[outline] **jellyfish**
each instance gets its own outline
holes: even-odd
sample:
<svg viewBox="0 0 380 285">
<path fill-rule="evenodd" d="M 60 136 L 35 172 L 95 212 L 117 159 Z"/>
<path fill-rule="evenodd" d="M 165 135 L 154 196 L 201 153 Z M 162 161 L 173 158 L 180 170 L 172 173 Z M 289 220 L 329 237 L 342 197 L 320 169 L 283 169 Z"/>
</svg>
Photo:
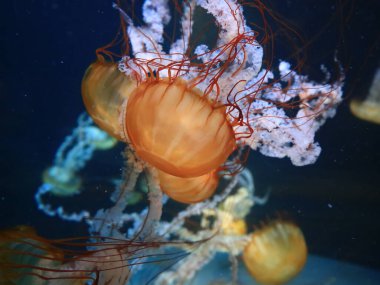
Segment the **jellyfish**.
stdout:
<svg viewBox="0 0 380 285">
<path fill-rule="evenodd" d="M 82 183 L 82 181 L 79 175 L 70 169 L 54 165 L 55 166 L 51 166 L 44 171 L 42 177 L 43 182 L 47 185 L 50 185 L 51 187 L 49 192 L 57 196 L 71 196 L 80 192 L 80 188 Z"/>
<path fill-rule="evenodd" d="M 58 284 L 85 284 L 85 280 L 90 278 L 89 274 L 85 273 L 85 269 L 81 272 L 59 269 L 63 264 L 65 259 L 70 259 L 65 254 L 63 249 L 56 246 L 52 243 L 39 236 L 34 229 L 28 226 L 17 226 L 13 228 L 1 231 L 0 246 L 0 284 L 45 284 L 47 280 L 56 279 Z"/>
<path fill-rule="evenodd" d="M 71 238 L 52 240 L 41 237 L 32 227 L 23 225 L 0 231 L 0 284 L 60 284 L 64 285 L 97 284 L 104 284 L 123 285 L 127 283 L 130 277 L 131 269 L 144 263 L 145 256 L 149 254 L 150 262 L 158 262 L 181 258 L 182 252 L 173 252 L 169 255 L 160 253 L 162 247 L 169 246 L 171 242 L 149 242 L 129 240 L 121 240 L 103 237 L 92 237 L 92 241 L 88 241 L 89 237 Z"/>
<path fill-rule="evenodd" d="M 71 196 L 79 193 L 82 181 L 78 174 L 79 170 L 83 168 L 88 160 L 91 158 L 95 150 L 106 150 L 115 146 L 117 140 L 98 128 L 92 125 L 91 119 L 90 119 L 85 115 L 83 115 L 78 118 L 78 127 L 74 129 L 71 135 L 67 137 L 64 143 L 59 148 L 55 157 L 54 164 L 45 170 L 42 177 L 44 183 L 49 185 L 51 193 L 58 196 Z"/>
<path fill-rule="evenodd" d="M 176 201 L 186 203 L 194 203 L 202 201 L 212 196 L 216 189 L 219 182 L 219 177 L 216 171 L 211 172 L 198 177 L 194 177 L 184 178 L 168 174 L 162 171 L 159 171 L 158 174 L 159 179 L 161 188 L 163 192 Z"/>
<path fill-rule="evenodd" d="M 189 88 L 187 83 L 180 78 L 171 81 L 167 78 L 151 78 L 140 84 L 133 78 L 125 76 L 116 69 L 114 64 L 97 62 L 89 67 L 82 82 L 82 93 L 87 110 L 94 120 L 109 133 L 115 137 L 130 143 L 140 158 L 156 167 L 160 170 L 160 182 L 165 193 L 177 201 L 188 203 L 192 203 L 206 199 L 215 191 L 217 183 L 212 183 L 217 180 L 216 170 L 223 163 L 236 147 L 235 136 L 231 125 L 227 120 L 223 106 L 217 106 L 202 96 L 201 92 L 197 89 Z M 180 194 L 172 191 L 174 176 L 177 189 L 189 184 L 190 179 L 197 198 L 185 199 Z M 208 191 L 204 190 L 204 181 L 208 186 Z M 99 94 L 103 95 L 98 101 Z"/>
<path fill-rule="evenodd" d="M 380 124 L 380 68 L 378 68 L 375 74 L 370 88 L 369 93 L 366 99 L 362 101 L 357 100 L 359 99 L 354 99 L 350 101 L 350 109 L 352 113 L 358 118 L 363 120 L 377 124 Z"/>
<path fill-rule="evenodd" d="M 269 285 L 278 285 L 286 283 L 297 275 L 305 265 L 307 257 L 307 246 L 302 232 L 298 226 L 291 222 L 283 220 L 273 220 L 268 223 L 263 225 L 252 233 L 251 239 L 244 249 L 243 256 L 244 264 L 250 273 L 260 284 Z"/>
<path fill-rule="evenodd" d="M 82 81 L 82 97 L 87 110 L 96 124 L 111 136 L 119 140 L 123 140 L 119 129 L 118 116 L 118 111 L 126 98 L 130 95 L 132 91 L 136 86 L 134 82 L 119 72 L 117 64 L 111 62 L 97 61 L 89 66 L 86 71 Z"/>
<path fill-rule="evenodd" d="M 172 198 L 181 202 L 192 203 L 206 199 L 216 190 L 217 170 L 227 159 L 236 147 L 235 135 L 232 128 L 225 115 L 225 107 L 214 104 L 202 96 L 201 92 L 197 89 L 189 88 L 187 83 L 180 78 L 171 81 L 167 78 L 153 78 L 139 84 L 132 78 L 127 77 L 115 69 L 115 65 L 107 63 L 97 62 L 89 67 L 83 79 L 82 90 L 84 101 L 88 111 L 94 120 L 110 134 L 129 143 L 140 158 L 157 168 L 160 172 L 159 178 L 164 192 Z M 176 184 L 177 189 L 189 184 L 190 180 L 197 197 L 187 198 L 181 197 L 184 191 L 174 192 L 170 189 Z M 119 73 L 120 80 L 114 80 L 115 72 Z M 101 100 L 96 101 L 100 93 L 104 95 Z M 102 79 L 98 80 L 98 75 L 102 73 Z M 208 191 L 204 186 L 205 182 L 208 186 Z M 109 82 L 110 86 L 101 82 Z"/>
<path fill-rule="evenodd" d="M 85 167 L 87 163 L 92 157 L 95 151 L 100 150 L 108 150 L 114 147 L 118 140 L 109 135 L 104 131 L 93 125 L 92 119 L 85 114 L 81 114 L 77 121 L 78 125 L 73 130 L 71 134 L 67 136 L 56 152 L 55 158 L 52 165 L 45 169 L 42 175 L 43 183 L 35 194 L 35 198 L 39 208 L 48 215 L 53 216 L 58 215 L 62 218 L 69 220 L 79 221 L 88 216 L 88 212 L 83 210 L 77 213 L 66 213 L 63 207 L 55 208 L 45 201 L 43 197 L 48 194 L 60 197 L 70 197 L 81 193 L 82 185 L 82 179 L 78 172 Z"/>
</svg>

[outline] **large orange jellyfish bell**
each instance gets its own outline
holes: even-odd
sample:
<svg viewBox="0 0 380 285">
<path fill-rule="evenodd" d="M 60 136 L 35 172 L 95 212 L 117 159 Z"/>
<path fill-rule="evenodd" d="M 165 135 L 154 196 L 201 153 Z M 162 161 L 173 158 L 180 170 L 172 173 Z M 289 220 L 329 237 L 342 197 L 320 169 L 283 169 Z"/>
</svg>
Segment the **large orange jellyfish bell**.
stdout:
<svg viewBox="0 0 380 285">
<path fill-rule="evenodd" d="M 276 220 L 269 223 L 253 233 L 250 241 L 244 250 L 243 255 L 244 262 L 248 270 L 251 274 L 260 284 L 271 285 L 278 285 L 283 284 L 296 276 L 302 269 L 305 264 L 307 257 L 307 249 L 304 237 L 300 229 L 296 225 L 291 222 L 282 220 Z"/>
<path fill-rule="evenodd" d="M 155 80 L 149 80 L 141 84 L 129 98 L 126 110 L 124 128 L 138 155 L 144 160 L 161 170 L 171 175 L 183 177 L 192 177 L 204 175 L 217 168 L 224 162 L 236 147 L 234 132 L 231 126 L 227 120 L 224 107 L 216 107 L 203 97 L 199 90 L 189 88 L 184 80 L 178 78 L 171 82 L 167 79 Z"/>
</svg>

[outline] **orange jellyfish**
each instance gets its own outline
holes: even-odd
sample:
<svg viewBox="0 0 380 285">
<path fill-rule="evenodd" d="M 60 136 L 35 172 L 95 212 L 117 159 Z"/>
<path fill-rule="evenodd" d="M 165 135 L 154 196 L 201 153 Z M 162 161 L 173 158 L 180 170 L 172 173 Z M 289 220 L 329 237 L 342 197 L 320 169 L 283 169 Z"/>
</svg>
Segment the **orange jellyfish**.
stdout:
<svg viewBox="0 0 380 285">
<path fill-rule="evenodd" d="M 135 79 L 127 77 L 118 71 L 115 64 L 99 61 L 90 66 L 86 72 L 82 82 L 82 95 L 87 110 L 97 124 L 115 138 L 129 142 L 139 157 L 160 170 L 160 183 L 164 192 L 175 200 L 186 203 L 192 203 L 204 200 L 212 195 L 216 188 L 218 179 L 217 170 L 236 148 L 235 135 L 231 125 L 226 117 L 225 107 L 209 102 L 197 88 L 190 88 L 186 82 L 180 78 L 171 81 L 167 79 L 151 78 L 139 84 Z M 195 196 L 181 197 L 185 194 L 180 189 L 184 187 L 188 189 L 190 179 Z M 173 187 L 179 189 L 177 193 L 173 192 Z M 203 187 L 207 184 L 207 190 Z"/>
<path fill-rule="evenodd" d="M 144 160 L 161 170 L 172 175 L 183 177 L 194 177 L 206 174 L 220 166 L 236 147 L 235 136 L 231 126 L 226 117 L 225 108 L 208 101 L 198 89 L 189 87 L 185 81 L 179 78 L 171 82 L 167 79 L 157 79 L 149 80 L 139 85 L 128 100 L 125 114 L 124 127 L 130 141 L 139 156 Z"/>
<path fill-rule="evenodd" d="M 244 264 L 250 273 L 260 284 L 269 285 L 278 285 L 283 284 L 295 277 L 302 269 L 306 263 L 307 255 L 307 248 L 305 240 L 300 228 L 291 222 L 283 220 L 274 220 L 263 226 L 259 229 L 253 232 L 251 239 L 245 248 L 243 254 Z"/>
<path fill-rule="evenodd" d="M 123 278 L 125 283 L 128 280 L 130 272 L 124 250 L 131 245 L 124 241 L 116 241 L 100 243 L 86 243 L 87 238 L 81 238 L 54 240 L 49 240 L 42 237 L 37 234 L 34 229 L 28 226 L 18 226 L 11 229 L 1 231 L 0 238 L 0 284 L 48 284 L 45 282 L 57 282 L 53 284 L 73 284 L 77 285 L 86 283 L 91 280 L 94 284 L 120 284 L 118 283 L 110 283 Z M 86 246 L 92 246 L 94 250 L 81 250 Z"/>
<path fill-rule="evenodd" d="M 136 85 L 135 81 L 127 77 L 118 70 L 117 64 L 103 61 L 97 61 L 90 65 L 86 71 L 82 83 L 82 97 L 86 108 L 88 112 L 97 125 L 113 137 L 122 140 L 122 133 L 120 132 L 119 119 L 119 113 L 124 100 L 129 97 Z"/>
<path fill-rule="evenodd" d="M 158 176 L 162 190 L 166 194 L 173 199 L 179 202 L 188 203 L 194 203 L 202 201 L 210 197 L 214 192 L 216 188 L 219 181 L 219 177 L 216 171 L 211 172 L 197 177 L 186 177 L 184 178 L 168 174 L 162 171 L 158 171 Z"/>
<path fill-rule="evenodd" d="M 46 239 L 38 235 L 34 229 L 28 226 L 18 226 L 13 228 L 0 231 L 0 284 L 31 284 L 35 285 L 50 284 L 75 285 L 90 284 L 105 284 L 124 285 L 129 280 L 133 266 L 142 264 L 146 262 L 157 262 L 175 260 L 183 257 L 183 252 L 174 252 L 168 255 L 160 251 L 166 245 L 171 246 L 171 242 L 149 242 L 93 236 L 89 242 L 90 237 L 83 237 L 52 240 Z M 147 261 L 147 257 L 152 259 Z"/>
</svg>

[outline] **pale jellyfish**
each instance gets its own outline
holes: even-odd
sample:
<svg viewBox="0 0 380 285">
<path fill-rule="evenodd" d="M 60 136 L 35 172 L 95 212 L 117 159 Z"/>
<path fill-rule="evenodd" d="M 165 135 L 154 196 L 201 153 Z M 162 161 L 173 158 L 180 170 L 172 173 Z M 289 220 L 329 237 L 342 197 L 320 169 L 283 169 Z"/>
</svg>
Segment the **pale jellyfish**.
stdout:
<svg viewBox="0 0 380 285">
<path fill-rule="evenodd" d="M 368 121 L 373 123 L 380 124 L 380 68 L 378 68 L 376 72 L 371 86 L 368 95 L 364 101 L 360 101 L 356 99 L 351 100 L 350 105 L 350 110 L 357 118 Z"/>
</svg>

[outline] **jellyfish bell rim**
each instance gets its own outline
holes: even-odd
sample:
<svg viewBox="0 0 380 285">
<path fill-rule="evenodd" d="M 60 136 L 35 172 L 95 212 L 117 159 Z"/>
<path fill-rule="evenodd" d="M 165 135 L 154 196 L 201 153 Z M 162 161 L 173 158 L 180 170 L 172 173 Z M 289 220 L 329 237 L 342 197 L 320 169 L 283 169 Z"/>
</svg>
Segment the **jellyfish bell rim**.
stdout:
<svg viewBox="0 0 380 285">
<path fill-rule="evenodd" d="M 171 175 L 162 171 L 158 170 L 158 177 L 161 189 L 164 193 L 177 202 L 187 204 L 192 204 L 200 202 L 205 200 L 209 198 L 216 192 L 219 181 L 219 175 L 217 169 L 216 169 L 206 174 L 195 177 L 180 177 Z"/>
</svg>

